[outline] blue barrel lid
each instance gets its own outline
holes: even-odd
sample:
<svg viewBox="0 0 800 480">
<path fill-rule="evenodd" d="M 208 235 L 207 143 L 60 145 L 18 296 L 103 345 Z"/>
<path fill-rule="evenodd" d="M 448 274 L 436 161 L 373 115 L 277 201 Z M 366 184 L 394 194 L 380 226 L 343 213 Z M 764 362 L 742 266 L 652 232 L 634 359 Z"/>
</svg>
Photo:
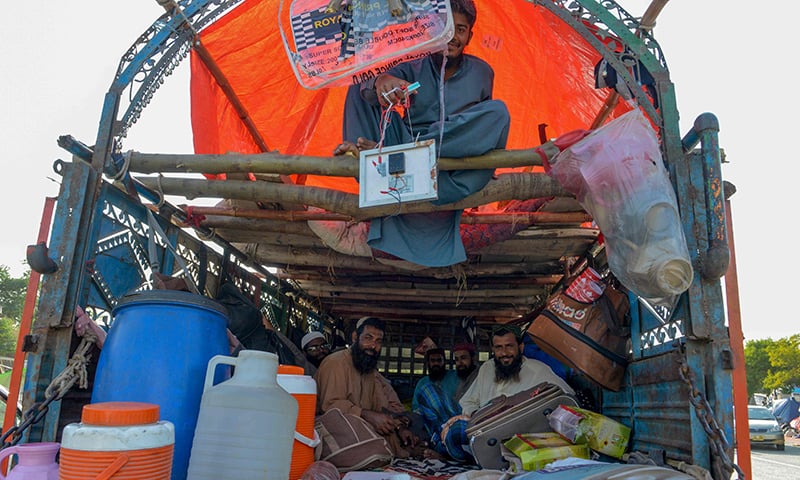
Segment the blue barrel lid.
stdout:
<svg viewBox="0 0 800 480">
<path fill-rule="evenodd" d="M 184 291 L 172 290 L 147 290 L 127 294 L 122 297 L 114 308 L 112 313 L 121 307 L 133 304 L 152 304 L 156 303 L 179 304 L 206 308 L 217 312 L 223 315 L 227 320 L 229 316 L 227 308 L 218 302 L 207 297 Z"/>
</svg>

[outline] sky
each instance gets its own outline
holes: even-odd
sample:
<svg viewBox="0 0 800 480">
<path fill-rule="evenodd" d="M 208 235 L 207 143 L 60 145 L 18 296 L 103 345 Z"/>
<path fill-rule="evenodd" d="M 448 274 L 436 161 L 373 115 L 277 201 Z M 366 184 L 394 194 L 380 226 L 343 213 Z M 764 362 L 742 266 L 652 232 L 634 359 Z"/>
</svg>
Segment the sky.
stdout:
<svg viewBox="0 0 800 480">
<path fill-rule="evenodd" d="M 719 141 L 727 156 L 722 178 L 736 185 L 737 191 L 731 200 L 744 339 L 781 338 L 800 332 L 800 322 L 793 301 L 800 262 L 791 253 L 796 229 L 792 222 L 797 193 L 790 185 L 800 172 L 795 149 L 800 105 L 790 62 L 796 55 L 794 34 L 800 6 L 796 0 L 774 0 L 757 4 L 720 0 L 670 0 L 659 15 L 653 34 L 663 50 L 676 91 L 682 136 L 688 132 L 699 113 L 713 112 L 720 121 Z M 111 3 L 83 0 L 60 1 L 29 0 L 22 2 L 6 2 L 0 28 L 0 164 L 6 173 L 0 176 L 0 207 L 2 226 L 0 237 L 0 264 L 9 267 L 13 276 L 21 275 L 27 267 L 23 264 L 27 245 L 35 243 L 46 196 L 58 196 L 58 177 L 51 168 L 56 159 L 70 160 L 70 155 L 55 144 L 60 135 L 69 134 L 90 145 L 95 141 L 104 93 L 109 87 L 122 54 L 163 11 L 155 0 L 117 0 Z M 188 59 L 167 79 L 128 136 L 124 149 L 166 153 L 192 153 L 192 140 L 189 122 Z M 634 16 L 642 16 L 650 0 L 619 0 L 620 4 Z"/>
</svg>

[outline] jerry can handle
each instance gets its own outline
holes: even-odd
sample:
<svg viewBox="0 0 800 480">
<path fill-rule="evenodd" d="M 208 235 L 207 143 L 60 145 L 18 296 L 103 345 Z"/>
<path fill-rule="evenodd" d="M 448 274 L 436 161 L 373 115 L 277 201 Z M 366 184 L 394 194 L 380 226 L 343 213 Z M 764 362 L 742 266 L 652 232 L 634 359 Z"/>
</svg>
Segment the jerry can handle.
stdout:
<svg viewBox="0 0 800 480">
<path fill-rule="evenodd" d="M 17 449 L 18 450 L 17 446 L 11 446 L 0 451 L 0 463 L 1 463 L 12 455 L 18 453 Z M 0 480 L 4 480 L 7 478 L 0 468 Z"/>
<path fill-rule="evenodd" d="M 216 367 L 221 364 L 227 365 L 235 367 L 237 362 L 237 358 L 223 355 L 216 355 L 210 359 L 208 364 L 204 386 L 204 392 L 213 386 L 214 377 L 215 375 Z"/>
</svg>

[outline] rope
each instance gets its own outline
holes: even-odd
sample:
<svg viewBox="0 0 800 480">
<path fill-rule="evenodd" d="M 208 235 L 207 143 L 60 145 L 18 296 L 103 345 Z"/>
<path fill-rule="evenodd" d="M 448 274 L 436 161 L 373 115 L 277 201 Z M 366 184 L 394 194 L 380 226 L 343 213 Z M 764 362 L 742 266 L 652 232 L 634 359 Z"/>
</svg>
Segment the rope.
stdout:
<svg viewBox="0 0 800 480">
<path fill-rule="evenodd" d="M 156 233 L 161 236 L 168 249 L 172 252 L 175 260 L 184 272 L 184 279 L 191 292 L 200 295 L 202 295 L 197 286 L 191 277 L 191 273 L 180 254 L 178 253 L 176 248 L 172 244 L 166 234 L 162 229 L 151 211 L 147 208 L 148 222 L 150 228 L 148 231 L 148 248 L 150 259 L 151 267 L 154 265 L 158 266 L 158 258 L 155 254 L 155 237 Z M 159 271 L 154 268 L 153 271 Z"/>
<path fill-rule="evenodd" d="M 111 179 L 114 181 L 118 181 L 125 177 L 128 172 L 131 161 L 132 154 L 132 150 L 129 150 L 123 154 L 123 164 L 120 169 Z"/>
<path fill-rule="evenodd" d="M 89 351 L 97 339 L 96 335 L 91 331 L 87 331 L 83 337 L 78 347 L 69 360 L 64 370 L 55 377 L 45 391 L 45 396 L 50 397 L 61 398 L 77 382 L 79 388 L 85 389 L 88 388 L 88 373 L 86 367 L 89 361 Z"/>
<path fill-rule="evenodd" d="M 157 177 L 157 187 L 158 187 L 157 191 L 159 198 L 158 202 L 156 206 L 159 210 L 165 203 L 165 195 L 163 191 L 163 188 L 161 184 L 162 175 L 160 173 Z"/>
<path fill-rule="evenodd" d="M 457 293 L 456 302 L 455 306 L 457 307 L 466 299 L 466 295 L 465 291 L 468 289 L 466 272 L 461 264 L 456 264 L 451 267 L 457 282 L 457 286 L 458 288 Z M 462 297 L 462 292 L 464 294 Z"/>
</svg>

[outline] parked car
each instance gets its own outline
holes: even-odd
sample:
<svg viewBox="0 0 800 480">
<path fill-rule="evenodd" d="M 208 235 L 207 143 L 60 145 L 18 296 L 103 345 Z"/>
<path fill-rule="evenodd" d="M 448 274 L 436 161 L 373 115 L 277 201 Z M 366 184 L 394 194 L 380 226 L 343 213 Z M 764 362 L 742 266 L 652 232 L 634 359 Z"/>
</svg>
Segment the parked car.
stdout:
<svg viewBox="0 0 800 480">
<path fill-rule="evenodd" d="M 5 386 L 0 385 L 0 424 L 2 424 L 2 419 L 4 418 L 7 405 L 9 392 Z M 23 412 L 21 403 L 17 404 L 16 420 L 16 424 L 19 424 L 21 421 Z M 0 425 L 1 430 L 2 425 Z"/>
<path fill-rule="evenodd" d="M 785 446 L 784 432 L 776 419 L 768 408 L 761 406 L 748 405 L 748 412 L 749 434 L 751 445 L 773 445 L 779 450 L 784 450 Z"/>
</svg>

